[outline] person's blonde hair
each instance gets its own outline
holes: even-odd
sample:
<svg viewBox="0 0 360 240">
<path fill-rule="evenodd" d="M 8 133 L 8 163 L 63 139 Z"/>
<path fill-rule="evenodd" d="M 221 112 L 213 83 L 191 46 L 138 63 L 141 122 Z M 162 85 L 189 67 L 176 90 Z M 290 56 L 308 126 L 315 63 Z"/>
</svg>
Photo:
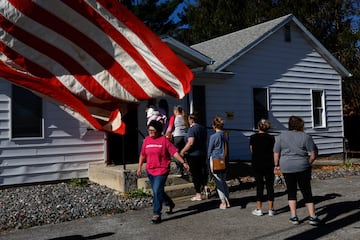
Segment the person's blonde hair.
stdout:
<svg viewBox="0 0 360 240">
<path fill-rule="evenodd" d="M 271 124 L 270 121 L 269 121 L 265 119 L 261 119 L 258 123 L 257 125 L 258 129 L 265 132 L 269 130 L 271 128 Z"/>
<path fill-rule="evenodd" d="M 224 121 L 221 117 L 217 116 L 215 116 L 212 122 L 212 125 L 216 128 L 222 130 L 224 126 Z"/>
<path fill-rule="evenodd" d="M 183 108 L 181 107 L 183 106 L 177 105 L 175 106 L 174 106 L 173 110 L 175 110 L 180 113 L 183 118 L 185 126 L 186 127 L 188 128 L 189 126 L 189 124 L 187 120 L 187 117 Z"/>
</svg>

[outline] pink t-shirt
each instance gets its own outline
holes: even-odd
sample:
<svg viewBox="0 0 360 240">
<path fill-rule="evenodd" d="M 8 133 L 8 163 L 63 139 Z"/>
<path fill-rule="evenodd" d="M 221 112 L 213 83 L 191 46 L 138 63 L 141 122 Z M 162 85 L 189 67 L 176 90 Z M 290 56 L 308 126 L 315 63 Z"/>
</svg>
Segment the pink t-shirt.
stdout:
<svg viewBox="0 0 360 240">
<path fill-rule="evenodd" d="M 148 173 L 154 176 L 158 176 L 168 174 L 170 170 L 171 157 L 179 150 L 164 136 L 158 138 L 154 138 L 147 136 L 144 140 L 141 151 L 141 155 L 145 156 L 146 162 L 146 169 Z"/>
</svg>

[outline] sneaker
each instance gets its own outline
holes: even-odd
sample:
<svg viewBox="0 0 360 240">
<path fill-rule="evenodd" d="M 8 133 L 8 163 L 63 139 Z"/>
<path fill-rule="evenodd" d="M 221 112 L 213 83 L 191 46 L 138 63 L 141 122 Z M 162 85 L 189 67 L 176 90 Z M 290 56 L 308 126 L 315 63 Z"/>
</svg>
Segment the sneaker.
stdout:
<svg viewBox="0 0 360 240">
<path fill-rule="evenodd" d="M 263 214 L 261 210 L 260 209 L 256 209 L 252 211 L 252 214 L 256 216 L 262 216 Z"/>
<path fill-rule="evenodd" d="M 292 216 L 289 218 L 289 222 L 295 225 L 299 224 L 299 220 L 297 216 Z"/>
<path fill-rule="evenodd" d="M 316 215 L 313 217 L 309 217 L 309 223 L 310 225 L 314 225 L 315 226 L 320 224 L 320 220 Z"/>
<path fill-rule="evenodd" d="M 272 209 L 273 210 L 269 210 L 268 213 L 269 216 L 275 216 L 276 215 L 276 211 Z"/>
</svg>

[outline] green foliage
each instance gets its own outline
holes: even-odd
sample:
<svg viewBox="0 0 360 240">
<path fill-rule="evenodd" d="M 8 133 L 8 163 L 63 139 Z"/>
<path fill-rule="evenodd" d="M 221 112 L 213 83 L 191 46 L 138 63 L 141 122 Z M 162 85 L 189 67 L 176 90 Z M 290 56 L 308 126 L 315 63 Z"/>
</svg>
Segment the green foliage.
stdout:
<svg viewBox="0 0 360 240">
<path fill-rule="evenodd" d="M 352 167 L 352 163 L 351 159 L 349 159 L 347 158 L 344 163 L 344 165 L 347 169 Z"/>
<path fill-rule="evenodd" d="M 77 179 L 72 179 L 69 181 L 69 185 L 74 187 L 78 186 L 80 187 L 84 187 L 88 186 L 88 180 L 84 178 L 75 178 Z"/>
<path fill-rule="evenodd" d="M 135 190 L 129 191 L 125 193 L 121 194 L 121 197 L 126 198 L 137 198 L 150 197 L 153 195 L 149 192 L 144 191 L 144 189 L 137 189 Z"/>
</svg>

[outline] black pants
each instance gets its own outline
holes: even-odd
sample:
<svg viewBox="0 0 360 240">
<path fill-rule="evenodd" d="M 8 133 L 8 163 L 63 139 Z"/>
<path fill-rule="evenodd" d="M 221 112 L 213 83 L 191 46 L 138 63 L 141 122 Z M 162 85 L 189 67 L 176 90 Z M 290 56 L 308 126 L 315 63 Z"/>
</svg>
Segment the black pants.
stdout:
<svg viewBox="0 0 360 240">
<path fill-rule="evenodd" d="M 201 193 L 202 187 L 206 185 L 208 180 L 208 168 L 206 162 L 206 156 L 197 156 L 195 157 L 191 156 L 187 156 L 186 159 L 188 161 L 192 178 L 192 179 L 196 193 Z"/>
<path fill-rule="evenodd" d="M 313 201 L 312 191 L 311 186 L 311 167 L 306 170 L 301 172 L 289 173 L 284 173 L 284 177 L 286 182 L 288 194 L 288 200 L 297 200 L 297 186 L 299 186 L 299 188 L 303 196 L 305 203 L 312 203 Z"/>
<path fill-rule="evenodd" d="M 267 200 L 270 201 L 274 201 L 274 179 L 275 177 L 273 172 L 271 171 L 254 171 L 254 175 L 256 183 L 256 201 L 264 201 L 264 185 L 266 186 L 267 194 Z"/>
<path fill-rule="evenodd" d="M 174 144 L 175 146 L 178 150 L 179 151 L 181 151 L 185 145 L 185 140 L 183 136 L 175 136 L 177 137 L 173 137 Z M 179 160 L 174 159 L 175 164 L 176 162 L 177 169 L 177 173 L 183 174 L 184 172 L 183 164 L 178 161 Z"/>
</svg>

